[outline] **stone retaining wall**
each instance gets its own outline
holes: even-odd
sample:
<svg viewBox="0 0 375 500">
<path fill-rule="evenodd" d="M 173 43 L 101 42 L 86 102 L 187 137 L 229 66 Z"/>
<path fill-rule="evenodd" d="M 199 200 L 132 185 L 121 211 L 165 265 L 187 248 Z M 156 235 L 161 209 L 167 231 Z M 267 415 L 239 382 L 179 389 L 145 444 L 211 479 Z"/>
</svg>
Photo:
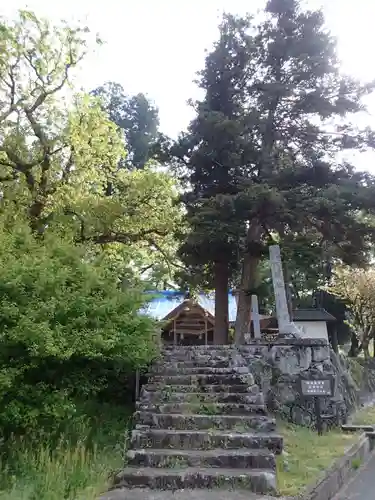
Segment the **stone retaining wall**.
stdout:
<svg viewBox="0 0 375 500">
<path fill-rule="evenodd" d="M 335 383 L 334 394 L 332 398 L 321 398 L 321 405 L 324 421 L 327 426 L 345 423 L 348 414 L 358 402 L 358 390 L 350 374 L 342 364 L 339 358 L 332 350 L 324 339 L 278 339 L 273 342 L 255 341 L 240 347 L 240 353 L 245 358 L 250 371 L 255 376 L 255 382 L 261 386 L 269 409 L 277 414 L 299 425 L 310 425 L 314 423 L 315 415 L 312 400 L 300 397 L 297 387 L 298 379 L 303 378 L 312 379 L 333 376 Z"/>
</svg>

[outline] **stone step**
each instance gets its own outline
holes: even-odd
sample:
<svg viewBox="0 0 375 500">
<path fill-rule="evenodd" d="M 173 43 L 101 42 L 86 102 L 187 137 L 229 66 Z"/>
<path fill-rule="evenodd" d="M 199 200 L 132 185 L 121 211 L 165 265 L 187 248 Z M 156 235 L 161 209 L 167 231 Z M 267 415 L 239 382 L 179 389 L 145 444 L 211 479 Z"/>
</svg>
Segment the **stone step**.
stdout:
<svg viewBox="0 0 375 500">
<path fill-rule="evenodd" d="M 249 369 L 246 367 L 229 367 L 203 366 L 186 366 L 183 365 L 178 367 L 171 365 L 173 366 L 153 366 L 148 376 L 151 377 L 156 376 L 160 376 L 191 375 L 217 375 L 215 374 L 223 375 L 227 374 L 232 375 L 246 374 L 249 373 Z"/>
<path fill-rule="evenodd" d="M 178 348 L 166 351 L 163 352 L 160 359 L 165 362 L 180 362 L 191 361 L 212 362 L 217 361 L 221 362 L 235 359 L 241 355 L 237 349 L 219 349 L 217 345 L 215 348 L 212 347 L 205 349 Z"/>
<path fill-rule="evenodd" d="M 213 385 L 209 384 L 200 386 L 194 385 L 168 385 L 165 383 L 148 383 L 143 386 L 141 394 L 141 397 L 143 397 L 143 392 L 156 392 L 166 394 L 170 394 L 171 392 L 186 393 L 194 393 L 198 392 L 205 393 L 252 393 L 254 389 L 252 388 L 255 386 L 248 386 L 244 384 L 239 385 L 235 384 L 233 385 L 229 384 Z"/>
<path fill-rule="evenodd" d="M 170 361 L 166 362 L 165 360 L 159 361 L 153 364 L 153 369 L 159 371 L 165 369 L 174 369 L 178 370 L 186 368 L 186 369 L 201 368 L 229 368 L 233 365 L 228 358 L 219 361 L 210 358 L 209 360 L 202 361 L 198 360 L 174 361 Z"/>
<path fill-rule="evenodd" d="M 156 468 L 137 468 L 127 467 L 116 476 L 115 483 L 118 487 L 144 487 L 152 489 L 167 490 L 178 490 L 188 488 L 196 489 L 199 488 L 210 488 L 233 489 L 247 490 L 257 493 L 272 494 L 276 494 L 277 490 L 276 483 L 276 473 L 272 470 L 229 469 L 209 468 L 205 469 L 201 468 L 166 469 Z"/>
<path fill-rule="evenodd" d="M 232 359 L 234 359 L 236 355 L 231 356 L 227 356 L 223 354 L 205 354 L 187 353 L 189 354 L 181 353 L 176 353 L 164 356 L 162 360 L 163 363 L 172 363 L 181 362 L 179 363 L 192 362 L 198 365 L 202 366 L 204 365 L 209 366 L 214 364 L 226 362 L 229 367 L 232 363 Z"/>
<path fill-rule="evenodd" d="M 171 403 L 186 403 L 198 401 L 204 403 L 241 404 L 256 404 L 254 405 L 264 404 L 264 396 L 259 390 L 259 386 L 252 386 L 252 392 L 238 393 L 212 392 L 213 393 L 195 392 L 143 392 L 140 402 L 145 403 L 149 402 L 154 404 Z"/>
<path fill-rule="evenodd" d="M 276 470 L 276 461 L 275 456 L 270 450 L 262 450 L 241 448 L 240 450 L 217 449 L 207 450 L 187 450 L 165 449 L 141 449 L 129 450 L 127 454 L 127 462 L 128 466 L 149 467 L 165 468 L 186 467 L 200 467 L 205 468 L 212 467 L 249 469 L 267 469 Z"/>
<path fill-rule="evenodd" d="M 213 430 L 186 430 L 154 429 L 147 428 L 140 430 L 136 429 L 132 431 L 131 444 L 132 448 L 183 449 L 191 450 L 220 448 L 223 449 L 236 449 L 240 448 L 261 449 L 268 449 L 278 454 L 281 452 L 283 444 L 283 437 L 273 432 L 266 433 L 258 432 L 242 432 L 238 429 L 234 432 Z"/>
<path fill-rule="evenodd" d="M 192 414 L 209 415 L 246 415 L 250 414 L 267 415 L 266 405 L 262 404 L 232 404 L 212 402 L 199 402 L 156 404 L 148 402 L 143 402 L 141 401 L 136 403 L 136 409 L 140 411 L 145 411 L 157 413 L 172 414 L 184 414 L 188 415 Z"/>
<path fill-rule="evenodd" d="M 207 365 L 210 365 L 220 363 L 232 363 L 240 355 L 237 353 L 232 353 L 228 354 L 223 352 L 208 353 L 182 352 L 176 352 L 167 354 L 162 357 L 161 363 L 192 362 L 200 365 L 204 363 Z"/>
<path fill-rule="evenodd" d="M 204 415 L 194 414 L 190 415 L 176 414 L 158 414 L 142 411 L 136 411 L 134 415 L 136 423 L 145 426 L 151 426 L 155 428 L 166 429 L 183 429 L 188 430 L 211 429 L 217 429 L 221 430 L 230 429 L 235 430 L 239 428 L 244 430 L 249 429 L 255 429 L 262 432 L 274 431 L 276 427 L 276 423 L 274 419 L 268 417 L 263 415 L 249 415 L 245 416 L 231 415 Z"/>
<path fill-rule="evenodd" d="M 206 489 L 198 490 L 186 489 L 170 491 L 162 490 L 158 491 L 147 488 L 134 488 L 130 489 L 126 488 L 118 488 L 118 489 L 110 491 L 100 496 L 99 500 L 277 500 L 273 497 L 261 495 L 247 491 L 235 491 Z"/>
<path fill-rule="evenodd" d="M 214 385 L 239 385 L 243 384 L 248 386 L 254 385 L 254 379 L 253 375 L 249 373 L 241 375 L 239 374 L 219 374 L 187 375 L 156 375 L 149 378 L 148 382 L 151 384 L 156 384 L 161 383 L 167 385 L 193 385 L 197 386 Z"/>
<path fill-rule="evenodd" d="M 203 345 L 183 346 L 179 345 L 173 346 L 165 346 L 161 351 L 162 355 L 173 353 L 180 352 L 187 353 L 185 352 L 206 353 L 218 352 L 223 353 L 234 352 L 238 352 L 238 348 L 232 344 L 226 345 Z"/>
</svg>

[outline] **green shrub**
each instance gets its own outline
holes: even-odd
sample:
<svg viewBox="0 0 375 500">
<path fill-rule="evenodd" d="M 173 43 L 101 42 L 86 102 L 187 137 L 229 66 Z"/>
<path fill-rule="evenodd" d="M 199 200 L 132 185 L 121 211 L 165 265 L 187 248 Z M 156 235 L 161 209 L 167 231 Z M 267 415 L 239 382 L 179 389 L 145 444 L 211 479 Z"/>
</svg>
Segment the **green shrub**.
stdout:
<svg viewBox="0 0 375 500">
<path fill-rule="evenodd" d="M 155 354 L 156 344 L 154 340 L 155 325 L 149 318 L 139 315 L 138 311 L 144 300 L 142 293 L 131 290 L 120 290 L 117 278 L 104 264 L 88 256 L 87 248 L 82 248 L 53 234 L 41 239 L 34 237 L 26 225 L 18 224 L 9 231 L 0 221 L 0 428 L 6 437 L 13 433 L 29 432 L 41 428 L 57 428 L 61 425 L 67 426 L 78 417 L 75 400 L 100 396 L 105 399 L 106 390 L 114 391 L 115 381 L 126 384 L 126 379 L 135 369 L 146 365 Z"/>
</svg>

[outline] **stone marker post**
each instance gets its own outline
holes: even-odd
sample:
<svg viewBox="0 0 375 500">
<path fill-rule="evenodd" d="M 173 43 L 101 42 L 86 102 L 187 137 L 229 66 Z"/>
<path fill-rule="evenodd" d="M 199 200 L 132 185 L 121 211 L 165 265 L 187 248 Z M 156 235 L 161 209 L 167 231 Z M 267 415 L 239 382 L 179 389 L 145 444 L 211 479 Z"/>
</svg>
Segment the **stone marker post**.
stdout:
<svg viewBox="0 0 375 500">
<path fill-rule="evenodd" d="M 298 337 L 301 337 L 301 333 L 295 324 L 291 321 L 289 313 L 284 280 L 281 257 L 279 245 L 271 245 L 269 249 L 272 277 L 274 292 L 279 333 L 280 335 L 291 334 Z"/>
<path fill-rule="evenodd" d="M 257 295 L 252 295 L 251 298 L 251 318 L 253 323 L 254 333 L 254 338 L 256 339 L 260 339 L 261 337 L 260 323 L 259 310 L 258 303 L 258 299 Z"/>
</svg>

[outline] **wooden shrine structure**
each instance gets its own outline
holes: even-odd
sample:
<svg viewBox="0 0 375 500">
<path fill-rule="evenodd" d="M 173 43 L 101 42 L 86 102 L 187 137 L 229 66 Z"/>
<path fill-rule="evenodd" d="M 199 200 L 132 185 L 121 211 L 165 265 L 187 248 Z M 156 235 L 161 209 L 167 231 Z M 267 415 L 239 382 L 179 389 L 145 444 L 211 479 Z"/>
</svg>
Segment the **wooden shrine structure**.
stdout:
<svg viewBox="0 0 375 500">
<path fill-rule="evenodd" d="M 213 343 L 213 334 L 215 319 L 212 314 L 198 303 L 190 299 L 186 299 L 171 311 L 167 315 L 162 321 L 162 339 L 166 345 L 205 345 Z"/>
</svg>

